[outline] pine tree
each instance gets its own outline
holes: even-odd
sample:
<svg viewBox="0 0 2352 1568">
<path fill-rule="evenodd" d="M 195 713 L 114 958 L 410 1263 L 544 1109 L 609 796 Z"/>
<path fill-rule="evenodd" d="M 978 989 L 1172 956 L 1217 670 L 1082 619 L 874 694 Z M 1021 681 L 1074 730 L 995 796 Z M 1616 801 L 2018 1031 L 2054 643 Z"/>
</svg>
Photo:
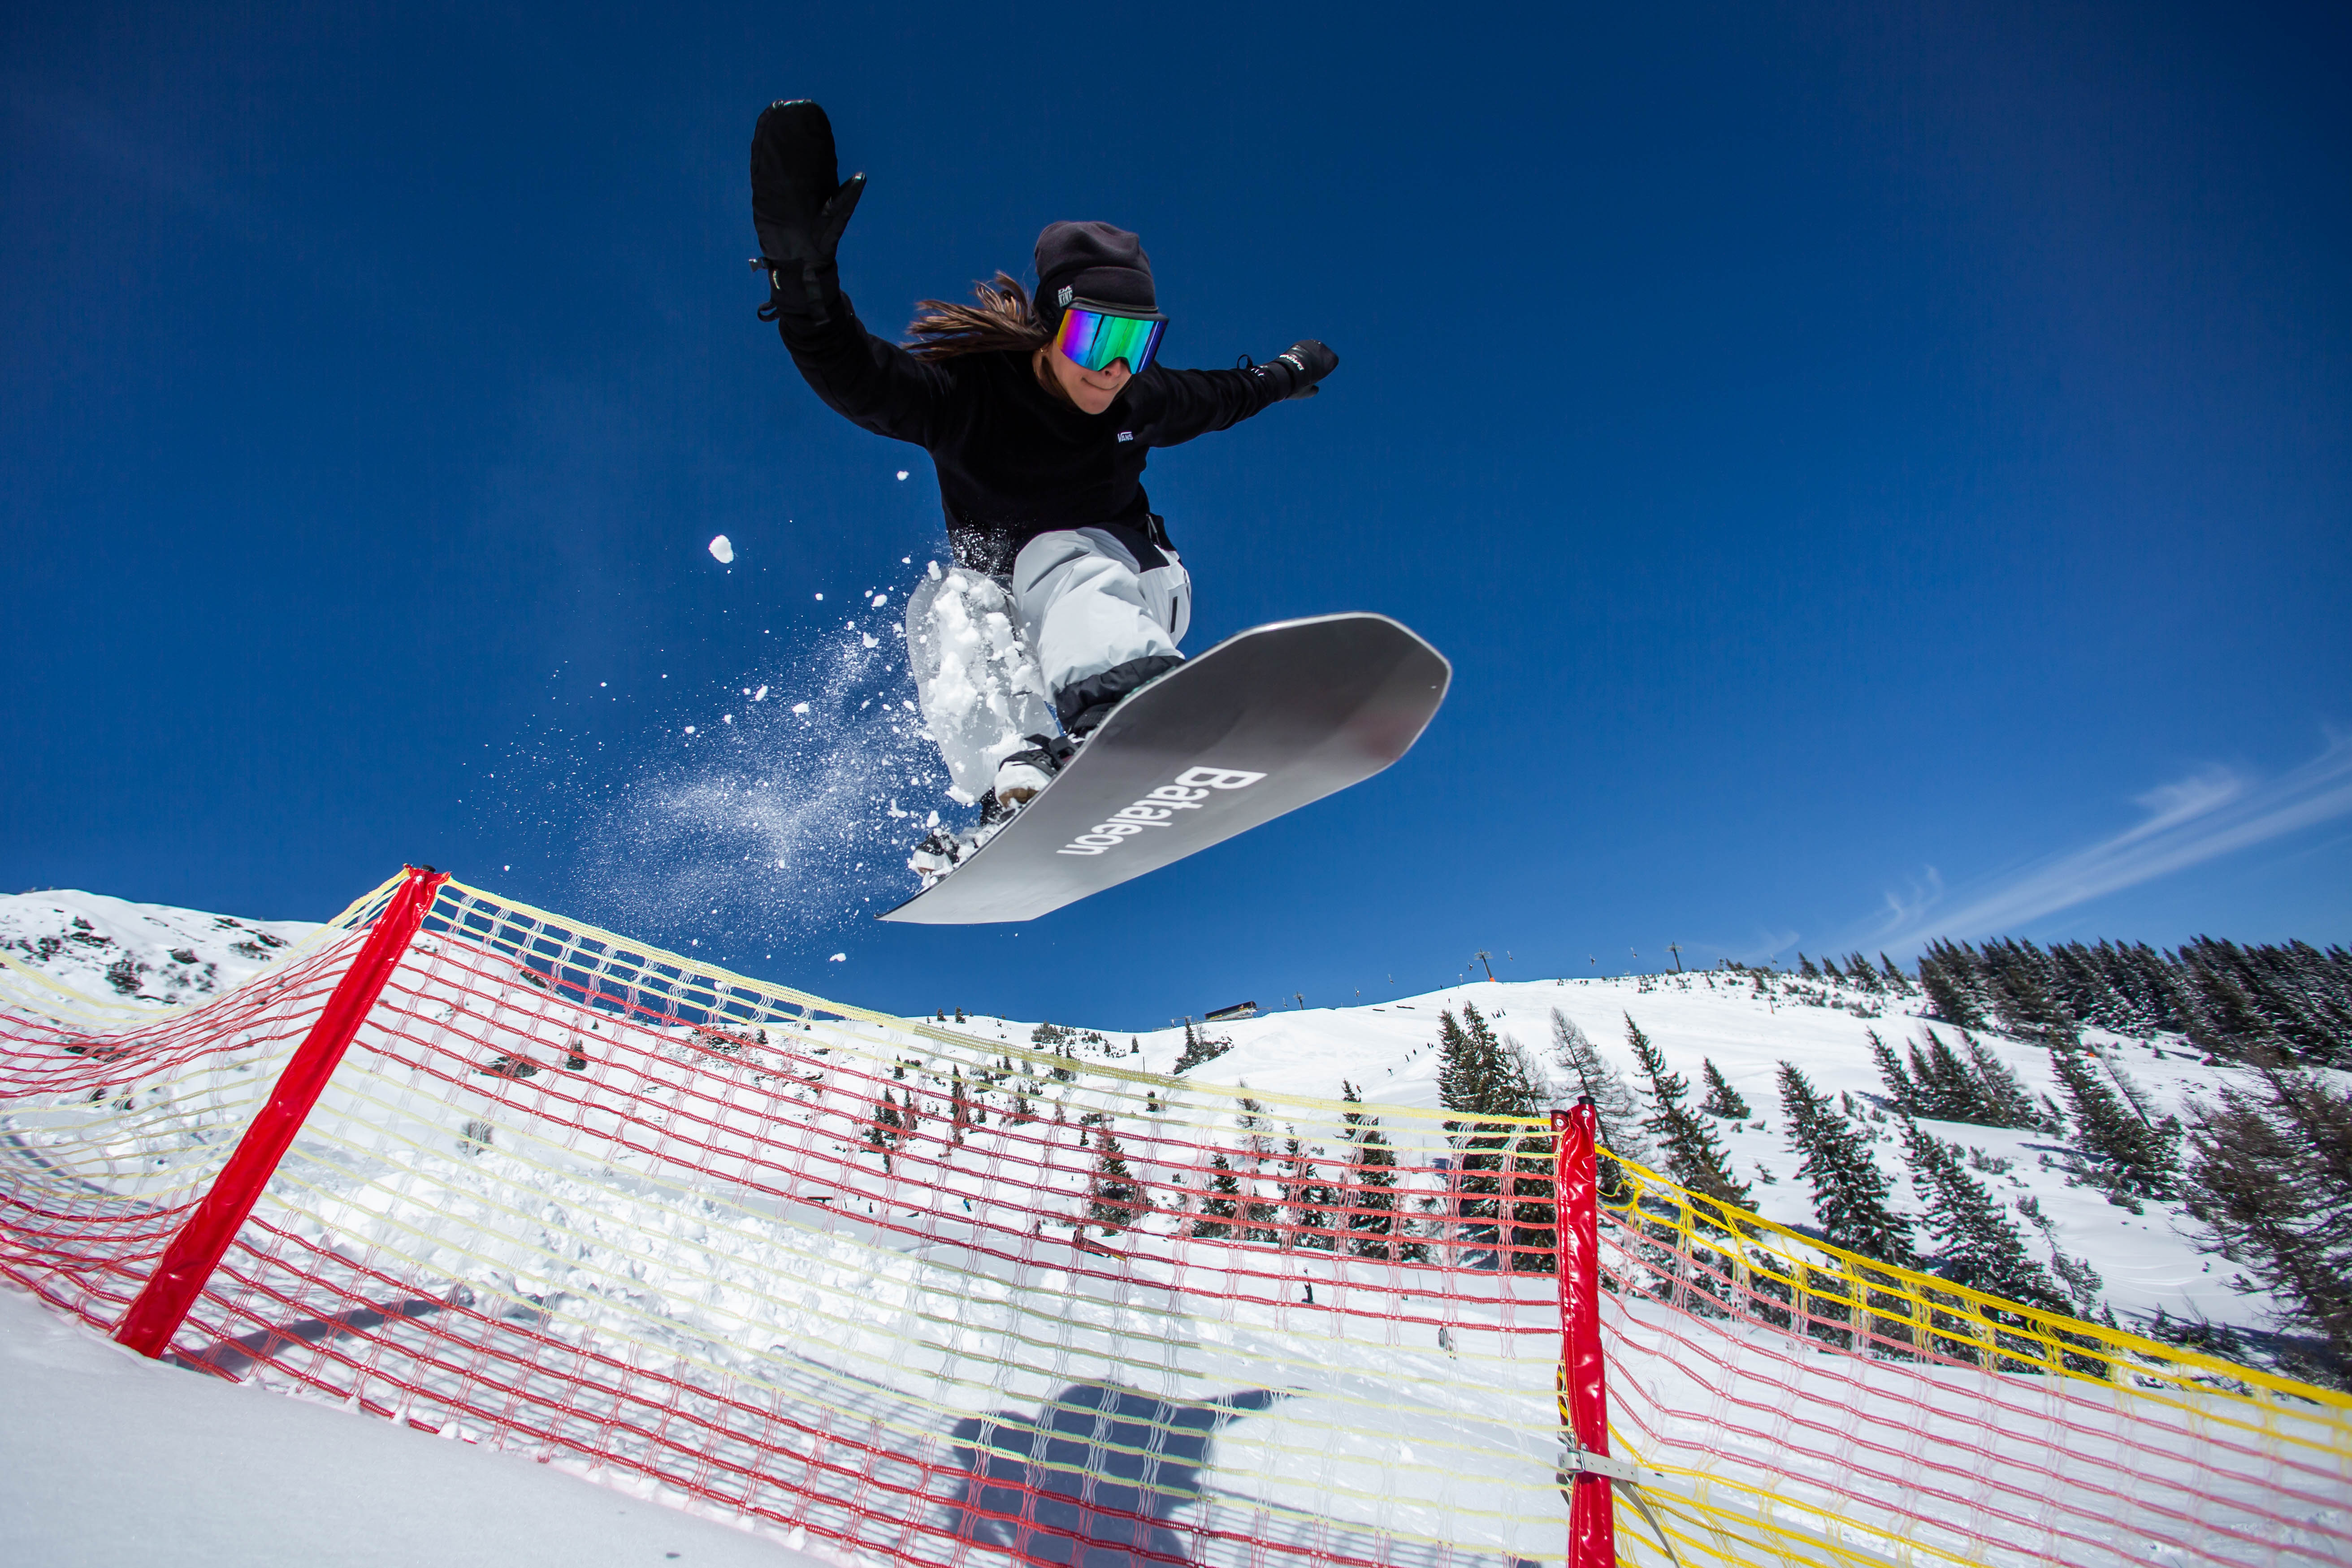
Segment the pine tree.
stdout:
<svg viewBox="0 0 2352 1568">
<path fill-rule="evenodd" d="M 1465 1005 L 1459 1023 L 1451 1010 L 1441 1012 L 1439 1085 L 1441 1102 L 1449 1110 L 1475 1117 L 1488 1110 L 1503 1074 L 1500 1047 L 1474 1006 Z M 1455 1210 L 1461 1239 L 1491 1245 L 1499 1242 L 1500 1156 L 1491 1152 L 1503 1144 L 1494 1128 L 1475 1120 L 1450 1120 L 1444 1124 L 1461 1155 Z"/>
<path fill-rule="evenodd" d="M 1273 1151 L 1266 1136 L 1265 1106 L 1245 1094 L 1238 1096 L 1236 1119 L 1243 1132 L 1243 1147 L 1249 1158 L 1252 1173 L 1262 1172 Z M 1244 1187 L 1243 1241 L 1271 1244 L 1282 1241 L 1280 1205 L 1265 1202 L 1254 1181 Z"/>
<path fill-rule="evenodd" d="M 1879 956 L 1882 975 L 1887 981 L 1890 990 L 1897 994 L 1910 994 L 1913 987 L 1904 971 L 1888 958 L 1883 951 Z"/>
<path fill-rule="evenodd" d="M 2008 1034 L 2056 1047 L 2072 1045 L 2078 1037 L 2077 1025 L 2050 993 L 2042 973 L 2041 953 L 2013 941 L 1990 946 L 1992 1003 Z"/>
<path fill-rule="evenodd" d="M 2094 1184 L 2126 1200 L 2175 1196 L 2179 1162 L 2178 1126 L 2169 1121 L 2152 1127 L 2108 1086 L 2086 1049 L 2053 1049 L 2051 1061 L 2067 1096 Z"/>
<path fill-rule="evenodd" d="M 1989 1117 L 1986 1125 L 2020 1130 L 2058 1131 L 2046 1112 L 2040 1108 L 2021 1082 L 2001 1059 L 1972 1037 L 1962 1036 L 1970 1058 L 1981 1104 Z"/>
<path fill-rule="evenodd" d="M 1697 1194 L 1752 1210 L 1754 1204 L 1748 1189 L 1731 1176 L 1727 1164 L 1727 1153 L 1713 1128 L 1703 1122 L 1684 1105 L 1689 1090 L 1685 1080 L 1671 1071 L 1662 1055 L 1627 1015 L 1628 1041 L 1648 1082 L 1653 1113 L 1643 1124 L 1663 1152 L 1667 1173 L 1679 1185 Z"/>
<path fill-rule="evenodd" d="M 1415 1241 L 1391 1242 L 1397 1234 L 1395 1156 L 1375 1117 L 1353 1108 L 1362 1104 L 1360 1090 L 1343 1079 L 1342 1100 L 1352 1108 L 1343 1114 L 1344 1135 L 1353 1150 L 1347 1202 L 1350 1252 L 1356 1256 L 1386 1260 L 1396 1251 L 1403 1261 L 1424 1261 L 1427 1250 Z"/>
<path fill-rule="evenodd" d="M 1973 994 L 1973 986 L 1961 978 L 1962 973 L 1932 952 L 1918 960 L 1919 985 L 1938 1017 L 1964 1030 L 1982 1030 L 1986 1026 L 1984 1016 Z"/>
<path fill-rule="evenodd" d="M 1200 1065 L 1224 1054 L 1232 1046 L 1231 1038 L 1212 1038 L 1197 1029 L 1188 1018 L 1184 1026 L 1184 1046 L 1179 1059 L 1172 1069 L 1172 1074 L 1181 1075 L 1192 1067 Z"/>
<path fill-rule="evenodd" d="M 2188 1207 L 2210 1233 L 2204 1246 L 2231 1258 L 2280 1302 L 2280 1326 L 2322 1337 L 2335 1357 L 2338 1382 L 2352 1382 L 2352 1092 L 2271 1056 L 2256 1061 L 2261 1088 L 2225 1087 L 2198 1120 L 2187 1184 Z"/>
<path fill-rule="evenodd" d="M 1521 1132 L 1511 1141 L 1506 1207 L 1510 1223 L 1507 1242 L 1511 1251 L 1509 1268 L 1517 1272 L 1554 1272 L 1559 1247 L 1553 1179 L 1555 1139 L 1549 1132 Z"/>
<path fill-rule="evenodd" d="M 1857 951 L 1849 954 L 1845 963 L 1845 972 L 1849 979 L 1858 987 L 1874 994 L 1881 993 L 1884 988 L 1879 977 L 1866 958 Z"/>
<path fill-rule="evenodd" d="M 1221 1239 L 1232 1236 L 1239 1214 L 1240 1183 L 1231 1164 L 1221 1152 L 1211 1156 L 1211 1173 L 1206 1189 L 1209 1194 L 1202 1204 L 1202 1216 L 1194 1222 L 1192 1231 L 1193 1237 L 1202 1239 Z"/>
<path fill-rule="evenodd" d="M 1889 1100 L 1898 1113 L 1906 1116 L 1926 1114 L 1920 1089 L 1899 1060 L 1874 1030 L 1865 1030 L 1877 1069 L 1887 1089 Z"/>
<path fill-rule="evenodd" d="M 1783 1060 L 1779 1066 L 1779 1087 L 1790 1144 L 1801 1156 L 1799 1173 L 1810 1184 L 1817 1223 L 1830 1244 L 1890 1264 L 1907 1265 L 1912 1258 L 1911 1224 L 1889 1206 L 1893 1184 L 1873 1158 L 1870 1138 L 1841 1115 L 1793 1065 Z"/>
<path fill-rule="evenodd" d="M 951 1067 L 950 1093 L 950 1141 L 959 1144 L 962 1142 L 965 1131 L 971 1124 L 972 1113 L 959 1067 Z"/>
<path fill-rule="evenodd" d="M 1475 1025 L 1475 1034 L 1457 1021 L 1452 1010 L 1442 1011 L 1439 1037 L 1440 1063 L 1438 1083 L 1441 1103 L 1449 1110 L 1474 1112 L 1485 1110 L 1497 1069 L 1497 1049 L 1475 1007 L 1465 1005 L 1463 1014 Z"/>
<path fill-rule="evenodd" d="M 880 1100 L 872 1108 L 865 1140 L 880 1154 L 886 1174 L 892 1170 L 891 1151 L 898 1147 L 903 1139 L 905 1123 L 892 1091 L 886 1088 Z"/>
<path fill-rule="evenodd" d="M 1707 1092 L 1699 1109 L 1703 1113 L 1729 1121 L 1743 1121 L 1752 1113 L 1748 1105 L 1722 1076 L 1710 1058 L 1703 1058 L 1703 1078 Z"/>
<path fill-rule="evenodd" d="M 1926 1030 L 1927 1047 L 1924 1053 L 1916 1043 L 1906 1043 L 1906 1053 L 1923 1107 L 1921 1113 L 1936 1119 L 1983 1125 L 1997 1125 L 1989 1118 L 1982 1091 L 1972 1068 L 1932 1028 Z"/>
<path fill-rule="evenodd" d="M 1991 1294 L 2065 1310 L 2067 1303 L 2038 1263 L 2031 1258 L 2023 1237 L 2000 1205 L 1968 1173 L 1960 1147 L 1934 1138 L 1906 1118 L 1903 1134 L 1914 1187 L 1927 1209 L 1926 1227 L 1938 1247 L 1932 1259 L 1933 1271 L 1954 1282 Z"/>
<path fill-rule="evenodd" d="M 1640 1129 L 1642 1111 L 1634 1094 L 1621 1074 L 1601 1057 L 1596 1046 L 1574 1022 L 1555 1007 L 1550 1013 L 1555 1061 L 1563 1068 L 1573 1089 L 1593 1101 L 1602 1146 L 1638 1162 L 1649 1163 L 1654 1157 Z"/>
<path fill-rule="evenodd" d="M 1877 1068 L 1895 1110 L 1906 1116 L 2020 1130 L 2043 1126 L 2048 1120 L 2003 1062 L 1968 1035 L 1961 1037 L 1969 1053 L 1965 1058 L 1929 1026 L 1925 1050 L 1916 1043 L 1906 1043 L 1907 1069 L 1874 1030 L 1866 1032 Z"/>
<path fill-rule="evenodd" d="M 1798 954 L 1800 964 L 1800 973 L 1802 978 L 1815 980 L 1822 978 L 1814 964 L 1801 950 Z"/>
<path fill-rule="evenodd" d="M 1322 1176 L 1310 1153 L 1294 1130 L 1286 1140 L 1284 1157 L 1284 1185 L 1291 1229 L 1286 1236 L 1286 1245 L 1324 1251 L 1335 1250 L 1337 1243 L 1331 1228 L 1331 1212 L 1340 1205 L 1339 1195 Z"/>
<path fill-rule="evenodd" d="M 1090 1111 L 1097 1123 L 1094 1130 L 1095 1157 L 1088 1187 L 1088 1219 L 1102 1226 L 1105 1237 L 1129 1226 L 1150 1206 L 1148 1194 L 1127 1165 L 1122 1149 L 1108 1121 Z"/>
</svg>

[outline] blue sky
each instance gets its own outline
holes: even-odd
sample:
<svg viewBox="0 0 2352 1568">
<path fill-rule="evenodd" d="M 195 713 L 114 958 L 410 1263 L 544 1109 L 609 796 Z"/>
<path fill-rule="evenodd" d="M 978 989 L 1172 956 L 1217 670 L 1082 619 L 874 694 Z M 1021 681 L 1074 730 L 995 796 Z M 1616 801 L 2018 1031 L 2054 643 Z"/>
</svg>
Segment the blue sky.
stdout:
<svg viewBox="0 0 2352 1568">
<path fill-rule="evenodd" d="M 65 886 L 266 917 L 323 917 L 405 860 L 849 1000 L 1146 1026 L 1244 998 L 1328 1004 L 1449 983 L 1479 948 L 1516 976 L 1650 967 L 1672 940 L 1692 964 L 1975 935 L 2352 939 L 2352 103 L 2340 7 L 2085 5 L 1469 8 L 1199 6 L 1059 24 L 1045 8 L 306 7 L 29 6 L 0 22 L 0 483 L 10 758 L 0 773 L 0 885 Z M 1256 622 L 1347 607 L 1394 614 L 1454 658 L 1455 690 L 1419 749 L 1370 785 L 1030 927 L 903 931 L 867 921 L 908 879 L 860 848 L 772 869 L 724 818 L 726 780 L 810 776 L 821 731 L 774 718 L 786 693 L 898 699 L 903 680 L 854 652 L 942 539 L 927 460 L 825 412 L 757 321 L 743 151 L 761 104 L 815 96 L 871 186 L 842 247 L 845 285 L 877 331 L 1027 253 L 1044 222 L 1101 216 L 1142 233 L 1160 278 L 1171 363 L 1217 366 L 1318 335 L 1343 356 L 1324 396 L 1155 458 L 1147 482 L 1197 579 L 1193 649 Z"/>
</svg>

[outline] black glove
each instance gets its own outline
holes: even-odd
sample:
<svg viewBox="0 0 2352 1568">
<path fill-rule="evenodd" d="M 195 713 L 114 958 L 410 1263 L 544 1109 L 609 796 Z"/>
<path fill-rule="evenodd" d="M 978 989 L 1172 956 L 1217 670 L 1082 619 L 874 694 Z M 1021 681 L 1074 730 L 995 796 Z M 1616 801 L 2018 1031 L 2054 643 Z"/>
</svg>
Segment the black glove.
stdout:
<svg viewBox="0 0 2352 1568">
<path fill-rule="evenodd" d="M 1306 398 L 1317 395 L 1318 384 L 1337 367 L 1339 360 L 1335 353 L 1318 340 L 1301 340 L 1281 354 L 1272 363 L 1288 366 L 1293 374 L 1294 388 L 1286 395 L 1289 399 Z"/>
<path fill-rule="evenodd" d="M 750 163 L 753 219 L 762 254 L 752 264 L 767 270 L 772 293 L 760 313 L 763 321 L 792 314 L 822 325 L 840 299 L 835 256 L 839 239 L 861 195 L 866 177 L 862 173 L 838 183 L 837 157 L 832 127 L 822 107 L 811 100 L 779 100 L 761 114 L 751 142 Z"/>
</svg>

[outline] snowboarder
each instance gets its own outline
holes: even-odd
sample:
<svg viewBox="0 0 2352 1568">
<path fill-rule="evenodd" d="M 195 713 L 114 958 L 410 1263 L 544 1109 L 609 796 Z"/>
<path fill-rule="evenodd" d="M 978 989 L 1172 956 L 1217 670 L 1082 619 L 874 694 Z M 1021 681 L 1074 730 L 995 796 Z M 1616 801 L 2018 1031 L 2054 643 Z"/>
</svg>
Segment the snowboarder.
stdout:
<svg viewBox="0 0 2352 1568">
<path fill-rule="evenodd" d="M 839 286 L 835 251 L 866 176 L 840 181 L 833 128 L 814 101 L 773 102 L 758 119 L 751 152 L 753 218 L 772 292 L 760 315 L 774 321 L 801 374 L 827 405 L 866 429 L 925 447 L 937 470 L 954 565 L 932 570 L 907 604 L 906 628 L 921 710 L 961 800 L 982 805 L 977 837 L 968 842 L 940 827 L 918 847 L 909 865 L 929 880 L 943 874 L 1038 792 L 1121 698 L 1179 664 L 1192 596 L 1189 576 L 1140 481 L 1148 451 L 1227 427 L 1280 400 L 1310 396 L 1339 361 L 1322 342 L 1304 339 L 1269 362 L 1229 371 L 1172 370 L 1156 360 L 1163 329 L 1149 259 L 1137 236 L 1102 222 L 1054 222 L 1035 242 L 1035 297 L 1007 273 L 975 286 L 972 304 L 921 300 L 903 347 L 866 331 Z"/>
</svg>

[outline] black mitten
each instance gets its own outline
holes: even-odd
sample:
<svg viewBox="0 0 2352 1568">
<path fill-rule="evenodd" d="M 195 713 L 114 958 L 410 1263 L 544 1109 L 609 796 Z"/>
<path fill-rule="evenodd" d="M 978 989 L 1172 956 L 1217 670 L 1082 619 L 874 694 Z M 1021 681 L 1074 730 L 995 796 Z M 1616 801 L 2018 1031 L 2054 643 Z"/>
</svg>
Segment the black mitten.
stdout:
<svg viewBox="0 0 2352 1568">
<path fill-rule="evenodd" d="M 823 108 L 812 100 L 779 100 L 761 112 L 754 131 L 750 157 L 753 220 L 762 252 L 753 264 L 767 270 L 772 293 L 761 319 L 792 314 L 822 324 L 840 298 L 835 250 L 866 184 L 863 173 L 840 183 L 834 133 Z"/>
<path fill-rule="evenodd" d="M 1296 399 L 1315 395 L 1318 389 L 1317 384 L 1335 370 L 1339 361 L 1335 353 L 1318 340 L 1301 340 L 1277 357 L 1272 363 L 1289 367 L 1294 384 L 1286 397 Z"/>
</svg>

